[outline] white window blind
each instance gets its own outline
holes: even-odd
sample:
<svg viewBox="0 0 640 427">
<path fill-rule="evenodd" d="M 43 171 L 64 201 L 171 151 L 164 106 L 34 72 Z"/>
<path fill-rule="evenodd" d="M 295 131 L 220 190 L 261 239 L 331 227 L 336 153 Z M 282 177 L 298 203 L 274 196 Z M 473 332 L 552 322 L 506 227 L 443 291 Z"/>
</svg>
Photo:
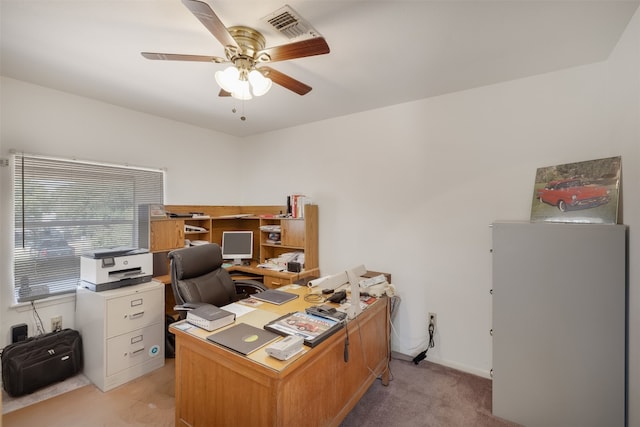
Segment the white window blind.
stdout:
<svg viewBox="0 0 640 427">
<path fill-rule="evenodd" d="M 94 249 L 121 246 L 138 247 L 138 206 L 151 203 L 163 204 L 164 184 L 164 175 L 163 171 L 48 158 L 17 153 L 13 158 L 14 166 L 15 239 L 14 250 L 14 271 L 15 295 L 18 302 L 30 301 L 58 294 L 74 292 L 80 277 L 80 257 L 83 252 Z"/>
</svg>

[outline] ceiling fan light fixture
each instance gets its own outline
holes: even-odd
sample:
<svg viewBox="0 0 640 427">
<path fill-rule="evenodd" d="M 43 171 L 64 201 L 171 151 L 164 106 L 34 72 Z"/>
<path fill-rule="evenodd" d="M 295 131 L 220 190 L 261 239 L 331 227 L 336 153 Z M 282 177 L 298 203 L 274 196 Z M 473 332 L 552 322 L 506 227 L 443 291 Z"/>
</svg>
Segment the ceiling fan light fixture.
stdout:
<svg viewBox="0 0 640 427">
<path fill-rule="evenodd" d="M 252 88 L 253 95 L 257 96 L 261 96 L 267 93 L 270 89 L 272 85 L 272 80 L 264 76 L 260 71 L 254 69 L 249 73 L 248 78 Z"/>
<path fill-rule="evenodd" d="M 234 66 L 215 73 L 215 79 L 221 90 L 218 95 L 225 98 L 231 94 L 237 98 L 249 99 L 253 96 L 261 96 L 269 92 L 272 82 L 299 95 L 305 95 L 313 88 L 295 79 L 266 65 L 256 69 L 255 64 L 283 61 L 311 56 L 330 54 L 330 49 L 325 39 L 307 22 L 288 6 L 278 10 L 263 19 L 264 23 L 294 41 L 282 45 L 266 47 L 266 38 L 257 30 L 244 26 L 236 26 L 226 27 L 211 7 L 203 0 L 182 0 L 185 6 L 224 47 L 225 57 L 199 55 L 150 52 L 141 52 L 143 57 L 150 60 L 189 61 L 223 63 L 232 63 Z M 249 78 L 249 73 L 254 70 L 256 77 Z M 244 86 L 239 87 L 242 81 Z"/>
<path fill-rule="evenodd" d="M 238 80 L 236 88 L 231 94 L 234 98 L 241 100 L 248 100 L 252 99 L 252 97 L 250 89 L 249 82 L 245 80 Z"/>
<path fill-rule="evenodd" d="M 236 91 L 238 87 L 239 82 L 240 74 L 238 70 L 235 66 L 231 66 L 222 71 L 217 71 L 215 74 L 215 79 L 219 86 L 226 91 L 232 93 Z"/>
</svg>

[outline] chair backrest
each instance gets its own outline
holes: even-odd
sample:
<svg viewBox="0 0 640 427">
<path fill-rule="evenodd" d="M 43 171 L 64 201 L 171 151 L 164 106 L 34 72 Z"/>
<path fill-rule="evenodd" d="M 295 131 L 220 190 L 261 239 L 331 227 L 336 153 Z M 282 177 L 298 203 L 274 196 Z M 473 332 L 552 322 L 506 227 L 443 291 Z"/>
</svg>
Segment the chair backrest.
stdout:
<svg viewBox="0 0 640 427">
<path fill-rule="evenodd" d="M 208 303 L 219 307 L 233 302 L 237 300 L 235 285 L 230 275 L 222 266 L 223 261 L 220 246 L 216 244 L 206 244 L 174 250 L 169 253 L 171 282 L 176 304 L 181 305 L 185 303 Z"/>
</svg>

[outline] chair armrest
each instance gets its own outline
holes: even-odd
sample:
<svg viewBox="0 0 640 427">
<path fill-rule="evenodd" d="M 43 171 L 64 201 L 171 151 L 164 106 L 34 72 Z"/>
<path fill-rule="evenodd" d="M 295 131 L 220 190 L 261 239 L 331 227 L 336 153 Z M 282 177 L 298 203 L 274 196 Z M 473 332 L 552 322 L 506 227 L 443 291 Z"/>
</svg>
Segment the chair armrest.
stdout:
<svg viewBox="0 0 640 427">
<path fill-rule="evenodd" d="M 236 289 L 236 293 L 239 299 L 244 299 L 248 297 L 252 294 L 264 291 L 268 289 L 264 284 L 258 281 L 252 280 L 238 280 L 233 282 Z"/>
</svg>

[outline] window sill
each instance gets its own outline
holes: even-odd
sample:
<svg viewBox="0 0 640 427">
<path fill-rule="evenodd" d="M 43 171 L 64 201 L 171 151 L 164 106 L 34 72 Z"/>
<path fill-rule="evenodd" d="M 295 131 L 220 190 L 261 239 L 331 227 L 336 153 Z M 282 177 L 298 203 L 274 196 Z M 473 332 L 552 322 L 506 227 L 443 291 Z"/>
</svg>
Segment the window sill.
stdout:
<svg viewBox="0 0 640 427">
<path fill-rule="evenodd" d="M 53 296 L 33 301 L 33 304 L 39 307 L 44 307 L 57 305 L 62 303 L 73 302 L 75 301 L 75 293 L 70 293 L 68 294 Z M 14 309 L 19 312 L 23 312 L 28 311 L 32 309 L 32 302 L 26 302 L 18 303 L 14 302 L 9 308 Z"/>
</svg>

